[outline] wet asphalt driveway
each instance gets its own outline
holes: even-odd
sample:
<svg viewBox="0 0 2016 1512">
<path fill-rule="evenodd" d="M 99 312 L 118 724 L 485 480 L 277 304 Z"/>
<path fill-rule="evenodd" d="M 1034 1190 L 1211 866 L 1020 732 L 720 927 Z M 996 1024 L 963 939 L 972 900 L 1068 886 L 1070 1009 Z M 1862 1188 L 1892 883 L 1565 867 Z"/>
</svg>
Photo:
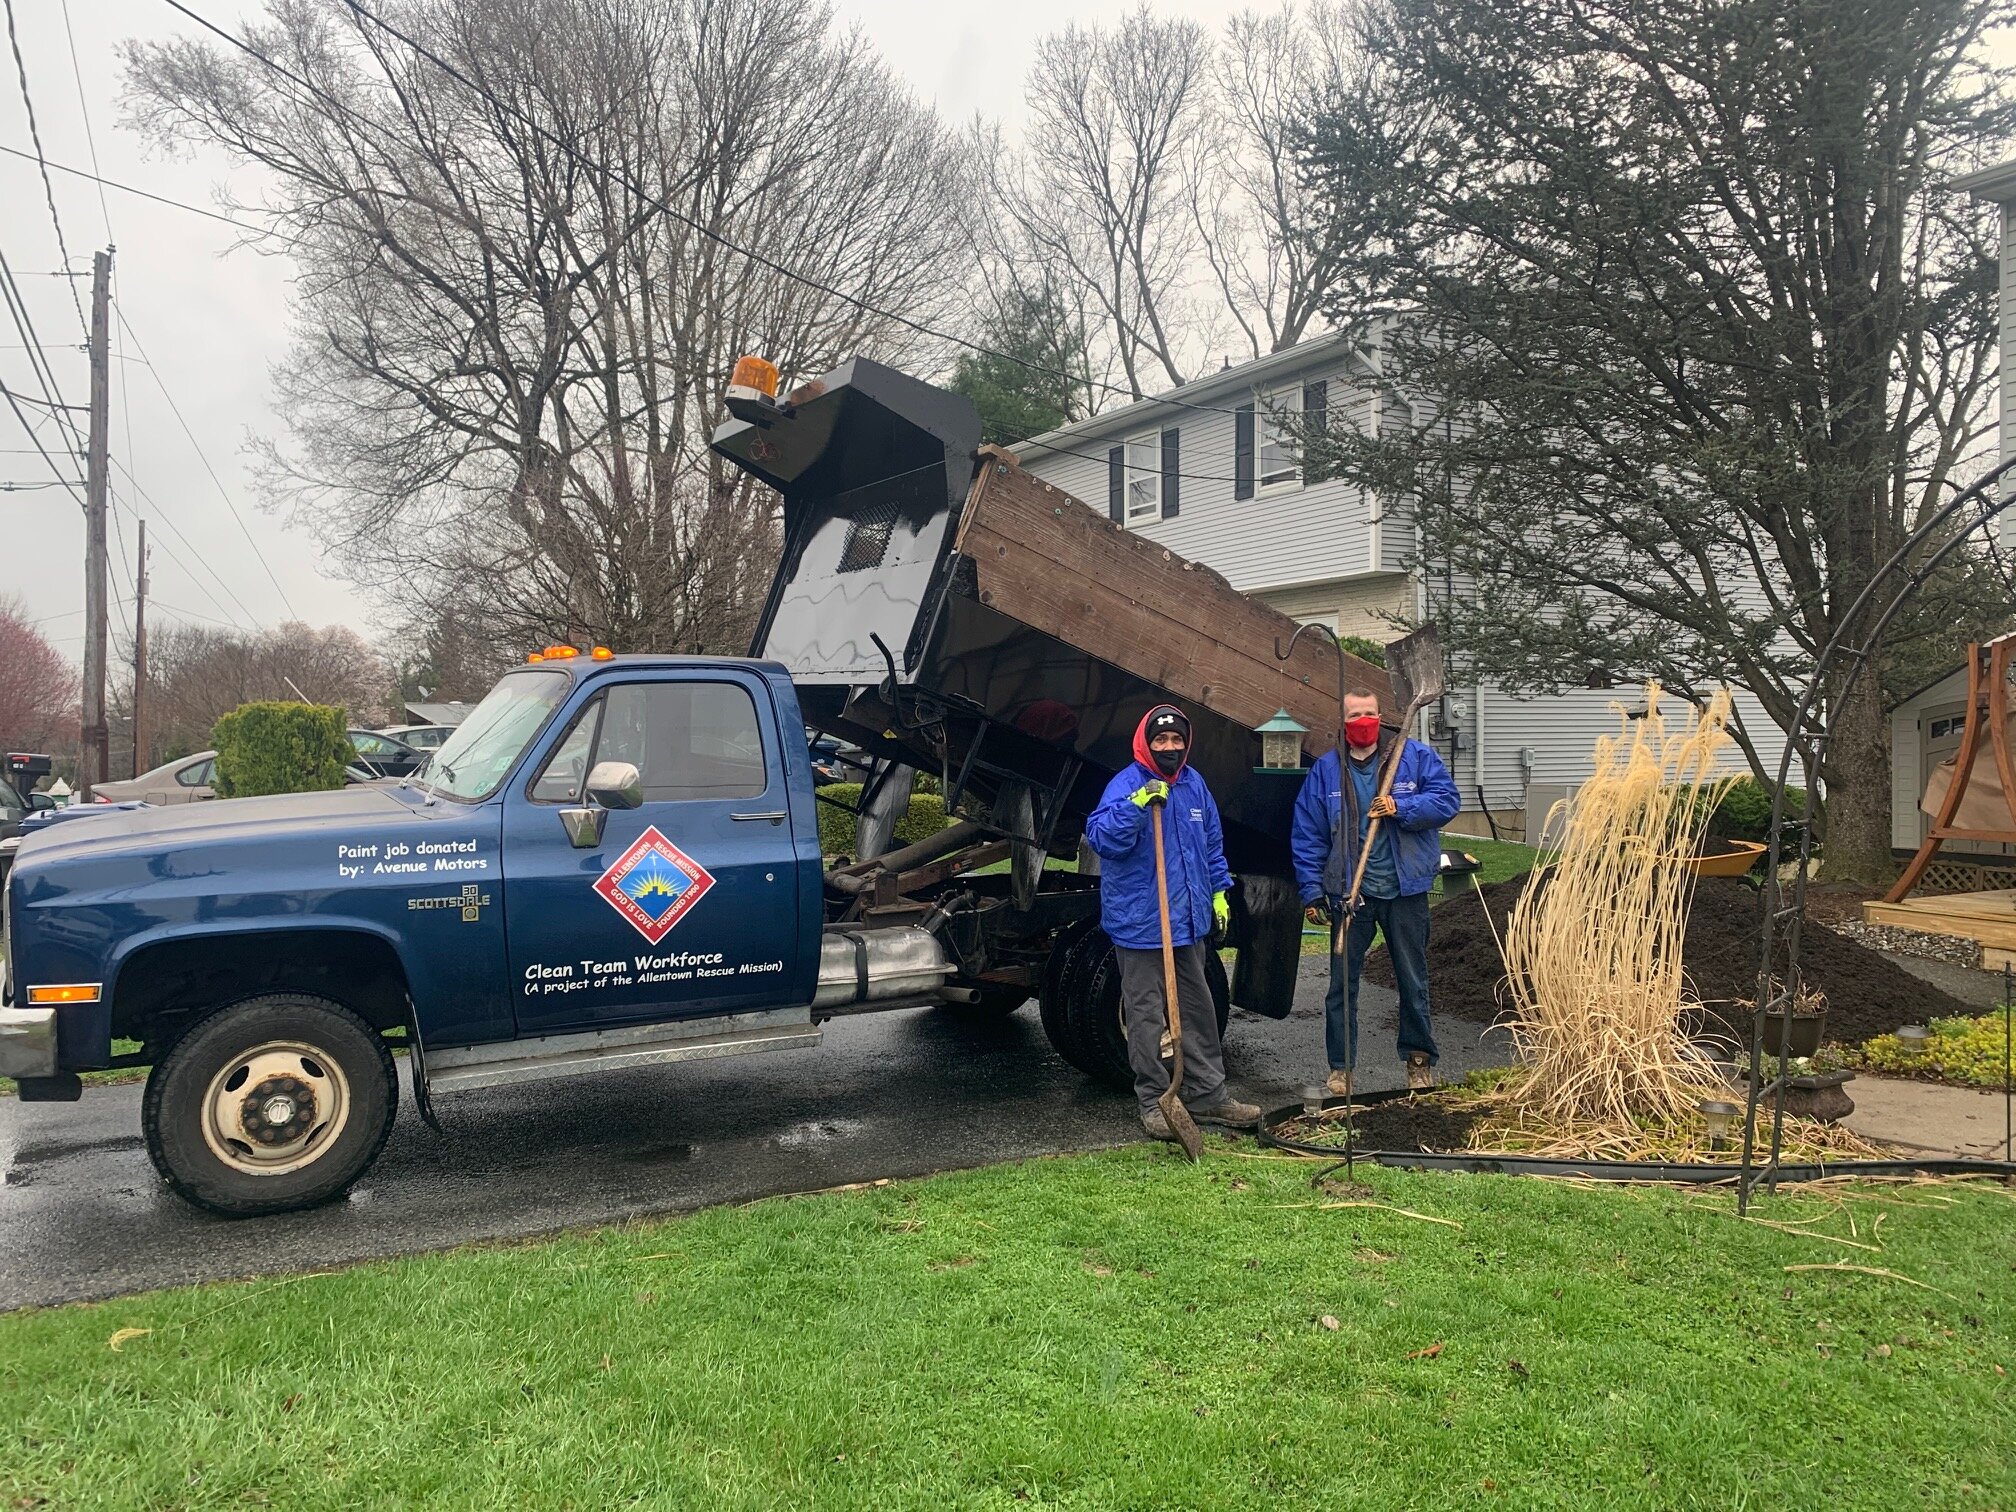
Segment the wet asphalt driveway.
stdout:
<svg viewBox="0 0 2016 1512">
<path fill-rule="evenodd" d="M 88 1088 L 76 1105 L 0 1103 L 0 1310 L 105 1296 L 174 1284 L 307 1269 L 840 1185 L 1126 1143 L 1140 1137 L 1130 1101 L 1070 1069 L 1049 1049 L 1032 1004 L 1003 1023 L 976 1026 L 944 1011 L 912 1010 L 833 1021 L 821 1047 L 462 1093 L 439 1104 L 446 1138 L 425 1127 L 406 1096 L 385 1152 L 345 1200 L 312 1211 L 256 1220 L 221 1220 L 187 1206 L 159 1184 L 139 1135 L 140 1084 Z M 1321 957 L 1307 959 L 1294 1015 L 1279 1023 L 1236 1012 L 1227 1039 L 1233 1088 L 1267 1107 L 1293 1100 L 1321 1068 Z M 1363 1081 L 1371 1089 L 1404 1079 L 1391 1050 L 1396 1000 L 1390 991 L 1366 985 Z M 1479 1044 L 1476 1026 L 1450 1018 L 1437 1023 L 1446 1077 L 1509 1058 L 1499 1034 Z"/>
</svg>

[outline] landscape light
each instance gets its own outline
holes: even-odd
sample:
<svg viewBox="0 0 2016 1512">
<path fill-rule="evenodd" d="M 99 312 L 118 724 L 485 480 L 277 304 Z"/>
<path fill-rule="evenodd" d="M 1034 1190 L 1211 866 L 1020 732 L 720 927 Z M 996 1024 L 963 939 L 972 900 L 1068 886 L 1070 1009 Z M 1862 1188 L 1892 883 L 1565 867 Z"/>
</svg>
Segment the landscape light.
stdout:
<svg viewBox="0 0 2016 1512">
<path fill-rule="evenodd" d="M 1740 1110 L 1734 1103 L 1716 1099 L 1703 1099 L 1697 1106 L 1706 1119 L 1711 1149 L 1719 1150 L 1724 1148 L 1730 1134 L 1733 1120 Z"/>
</svg>

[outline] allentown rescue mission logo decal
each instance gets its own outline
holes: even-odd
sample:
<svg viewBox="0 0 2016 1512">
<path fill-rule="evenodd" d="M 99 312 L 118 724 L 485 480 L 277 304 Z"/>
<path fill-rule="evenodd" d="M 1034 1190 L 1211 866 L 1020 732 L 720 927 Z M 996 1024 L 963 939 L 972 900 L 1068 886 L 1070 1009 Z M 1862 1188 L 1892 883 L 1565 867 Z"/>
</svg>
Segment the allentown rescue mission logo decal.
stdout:
<svg viewBox="0 0 2016 1512">
<path fill-rule="evenodd" d="M 594 884 L 594 889 L 655 946 L 714 885 L 715 879 L 704 867 L 681 851 L 652 825 L 622 854 Z"/>
</svg>

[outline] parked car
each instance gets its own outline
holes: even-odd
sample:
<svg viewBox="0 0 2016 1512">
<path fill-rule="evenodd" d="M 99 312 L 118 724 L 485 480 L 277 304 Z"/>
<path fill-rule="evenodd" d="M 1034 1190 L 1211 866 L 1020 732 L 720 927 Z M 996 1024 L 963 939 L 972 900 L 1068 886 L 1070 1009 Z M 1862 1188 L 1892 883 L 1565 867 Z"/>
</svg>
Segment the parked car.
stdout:
<svg viewBox="0 0 2016 1512">
<path fill-rule="evenodd" d="M 808 729 L 808 751 L 814 771 L 815 783 L 822 785 L 864 782 L 872 769 L 871 760 L 861 748 Z"/>
<path fill-rule="evenodd" d="M 216 752 L 203 751 L 172 760 L 131 779 L 96 783 L 93 790 L 94 798 L 108 802 L 139 800 L 155 805 L 184 804 L 213 798 Z"/>
<path fill-rule="evenodd" d="M 407 777 L 417 771 L 427 758 L 426 754 L 401 740 L 379 732 L 351 728 L 347 733 L 357 759 L 357 765 L 376 776 L 391 777 Z"/>
<path fill-rule="evenodd" d="M 430 725 L 412 725 L 385 727 L 376 733 L 394 738 L 423 753 L 429 754 L 438 749 L 455 730 L 453 725 L 434 724 Z"/>
</svg>

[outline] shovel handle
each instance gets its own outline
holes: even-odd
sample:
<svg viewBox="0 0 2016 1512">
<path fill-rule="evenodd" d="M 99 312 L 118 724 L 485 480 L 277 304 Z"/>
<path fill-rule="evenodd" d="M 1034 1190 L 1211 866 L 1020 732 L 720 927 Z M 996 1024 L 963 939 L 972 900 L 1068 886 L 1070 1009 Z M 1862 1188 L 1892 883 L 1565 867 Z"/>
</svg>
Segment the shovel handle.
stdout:
<svg viewBox="0 0 2016 1512">
<path fill-rule="evenodd" d="M 1174 1054 L 1171 1085 L 1180 1085 L 1182 1062 L 1181 1032 L 1176 970 L 1169 902 L 1162 804 L 1152 803 L 1151 808 L 1166 1011 Z"/>
</svg>

